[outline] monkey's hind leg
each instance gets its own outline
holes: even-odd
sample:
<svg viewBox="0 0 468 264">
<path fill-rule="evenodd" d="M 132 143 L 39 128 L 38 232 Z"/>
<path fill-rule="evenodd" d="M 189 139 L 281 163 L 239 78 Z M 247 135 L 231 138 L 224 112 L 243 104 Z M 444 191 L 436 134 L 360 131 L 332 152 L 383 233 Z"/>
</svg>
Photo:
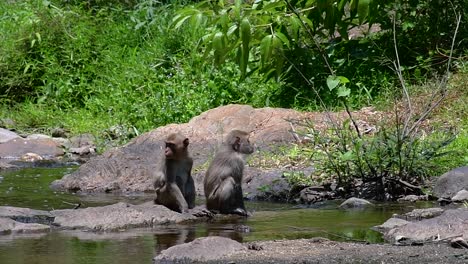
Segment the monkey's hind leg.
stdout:
<svg viewBox="0 0 468 264">
<path fill-rule="evenodd" d="M 235 214 L 244 216 L 248 215 L 245 209 L 243 198 L 242 189 L 240 185 L 236 183 L 232 177 L 229 177 L 223 181 L 217 191 L 219 208 L 219 211 L 224 214 Z"/>
</svg>

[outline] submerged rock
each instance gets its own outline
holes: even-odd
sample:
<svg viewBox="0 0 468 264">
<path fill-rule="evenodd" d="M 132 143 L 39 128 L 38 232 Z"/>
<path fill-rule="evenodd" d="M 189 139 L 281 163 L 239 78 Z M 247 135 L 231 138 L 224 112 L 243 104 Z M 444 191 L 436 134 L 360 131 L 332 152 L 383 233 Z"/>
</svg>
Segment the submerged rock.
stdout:
<svg viewBox="0 0 468 264">
<path fill-rule="evenodd" d="M 247 249 L 243 244 L 228 238 L 214 236 L 209 237 L 199 238 L 192 241 L 192 242 L 174 246 L 162 251 L 161 254 L 154 258 L 154 263 L 192 263 L 202 261 L 216 260 L 222 257 L 228 257 L 232 254 L 246 251 Z"/>
</svg>

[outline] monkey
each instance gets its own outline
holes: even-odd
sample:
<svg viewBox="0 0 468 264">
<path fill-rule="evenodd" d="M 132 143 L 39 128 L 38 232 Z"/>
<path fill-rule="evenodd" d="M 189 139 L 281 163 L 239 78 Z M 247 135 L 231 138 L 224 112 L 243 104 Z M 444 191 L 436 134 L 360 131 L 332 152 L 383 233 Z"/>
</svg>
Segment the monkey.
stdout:
<svg viewBox="0 0 468 264">
<path fill-rule="evenodd" d="M 161 155 L 159 162 L 153 174 L 153 181 L 156 197 L 153 203 L 163 205 L 172 210 L 182 213 L 186 212 L 195 206 L 195 198 L 196 194 L 194 181 L 191 175 L 191 170 L 193 165 L 193 161 L 188 152 L 189 139 L 178 133 L 172 133 L 165 139 L 164 156 Z"/>
<path fill-rule="evenodd" d="M 245 162 L 244 160 L 245 156 L 254 152 L 254 148 L 249 139 L 249 133 L 239 130 L 232 130 L 227 136 L 225 141 L 215 155 L 206 173 L 204 180 L 204 189 L 206 200 L 206 206 L 208 210 L 223 214 L 234 214 L 247 216 L 247 212 L 244 205 L 242 187 L 241 185 L 242 181 Z"/>
</svg>

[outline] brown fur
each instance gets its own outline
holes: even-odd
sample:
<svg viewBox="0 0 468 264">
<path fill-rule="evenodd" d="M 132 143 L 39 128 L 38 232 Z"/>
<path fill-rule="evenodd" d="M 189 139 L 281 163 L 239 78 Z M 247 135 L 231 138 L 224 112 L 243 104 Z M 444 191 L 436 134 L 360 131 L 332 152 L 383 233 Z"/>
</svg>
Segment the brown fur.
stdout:
<svg viewBox="0 0 468 264">
<path fill-rule="evenodd" d="M 234 214 L 247 215 L 244 204 L 241 184 L 242 182 L 244 166 L 244 154 L 249 154 L 253 153 L 254 149 L 253 145 L 249 142 L 249 133 L 238 130 L 233 130 L 228 135 L 224 143 L 216 154 L 206 173 L 204 181 L 204 188 L 206 199 L 206 203 L 207 209 L 224 214 Z"/>
<path fill-rule="evenodd" d="M 165 141 L 164 155 L 160 159 L 156 169 L 153 175 L 154 186 L 156 194 L 155 203 L 163 205 L 174 211 L 181 212 L 186 212 L 189 208 L 193 208 L 195 205 L 195 188 L 193 179 L 191 175 L 191 170 L 193 165 L 193 161 L 188 152 L 189 139 L 177 133 L 174 133 L 169 135 Z"/>
</svg>

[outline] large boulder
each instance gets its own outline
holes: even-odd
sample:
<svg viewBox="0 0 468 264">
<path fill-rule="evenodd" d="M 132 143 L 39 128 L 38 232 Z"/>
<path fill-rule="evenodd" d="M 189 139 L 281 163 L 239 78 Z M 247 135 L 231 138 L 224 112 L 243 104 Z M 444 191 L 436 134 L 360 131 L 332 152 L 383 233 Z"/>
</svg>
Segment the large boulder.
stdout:
<svg viewBox="0 0 468 264">
<path fill-rule="evenodd" d="M 436 197 L 450 199 L 456 195 L 460 191 L 464 189 L 468 191 L 468 166 L 464 166 L 452 170 L 446 173 L 439 177 L 434 186 L 433 193 Z"/>
<path fill-rule="evenodd" d="M 293 142 L 307 140 L 305 129 L 313 123 L 314 129 L 324 129 L 329 126 L 331 118 L 335 121 L 346 119 L 346 113 L 312 113 L 300 112 L 291 109 L 273 108 L 264 108 L 256 109 L 247 105 L 227 105 L 207 111 L 191 119 L 187 124 L 172 124 L 152 130 L 135 138 L 124 146 L 109 150 L 100 156 L 92 159 L 83 165 L 76 171 L 52 183 L 53 189 L 62 189 L 83 192 L 121 192 L 150 191 L 154 189 L 151 183 L 151 173 L 154 169 L 154 163 L 158 155 L 162 155 L 162 141 L 170 133 L 179 132 L 190 138 L 190 144 L 189 149 L 194 160 L 193 173 L 198 195 L 203 195 L 202 184 L 205 169 L 209 161 L 226 134 L 235 129 L 240 129 L 251 132 L 251 139 L 259 148 L 268 150 L 272 147 Z M 353 114 L 357 120 L 364 120 L 376 118 L 377 113 L 366 108 Z M 305 124 L 304 120 L 310 121 Z"/>
<path fill-rule="evenodd" d="M 439 241 L 448 241 L 455 237 L 461 237 L 466 240 L 468 239 L 468 208 L 461 208 L 459 209 L 450 209 L 445 211 L 441 214 L 431 218 L 419 218 L 420 220 L 411 219 L 412 221 L 405 222 L 403 221 L 391 219 L 382 225 L 375 228 L 377 230 L 382 232 L 386 240 L 390 242 L 404 244 L 409 244 Z"/>
<path fill-rule="evenodd" d="M 192 242 L 174 246 L 162 251 L 158 256 L 154 258 L 154 263 L 190 263 L 216 260 L 222 257 L 227 257 L 232 254 L 247 251 L 247 248 L 243 244 L 228 238 L 213 236 L 209 237 L 199 238 L 192 241 Z"/>
<path fill-rule="evenodd" d="M 177 131 L 190 138 L 191 142 L 189 148 L 195 163 L 194 171 L 208 161 L 226 134 L 235 129 L 241 129 L 251 132 L 251 139 L 261 148 L 277 143 L 284 143 L 297 140 L 297 135 L 291 132 L 291 121 L 307 116 L 294 110 L 266 108 L 258 109 L 245 105 L 229 105 L 207 111 L 196 117 L 185 124 L 173 124 L 155 129 L 134 139 L 123 147 L 112 149 L 82 165 L 78 170 L 51 184 L 54 189 L 64 189 L 85 192 L 132 191 L 149 191 L 153 189 L 150 177 L 156 158 L 161 155 L 163 139 L 169 134 Z M 197 192 L 200 190 L 201 179 L 194 179 L 198 184 Z M 203 178 L 203 172 L 195 173 L 196 178 Z"/>
<path fill-rule="evenodd" d="M 8 130 L 3 128 L 0 128 L 0 144 L 1 144 L 16 138 L 20 138 L 20 136 L 14 132 Z"/>
<path fill-rule="evenodd" d="M 14 138 L 4 143 L 0 144 L 0 159 L 19 159 L 26 154 L 33 153 L 46 158 L 55 158 L 63 155 L 64 152 L 59 143 L 50 138 L 40 138 L 30 139 L 18 138 Z"/>
</svg>

